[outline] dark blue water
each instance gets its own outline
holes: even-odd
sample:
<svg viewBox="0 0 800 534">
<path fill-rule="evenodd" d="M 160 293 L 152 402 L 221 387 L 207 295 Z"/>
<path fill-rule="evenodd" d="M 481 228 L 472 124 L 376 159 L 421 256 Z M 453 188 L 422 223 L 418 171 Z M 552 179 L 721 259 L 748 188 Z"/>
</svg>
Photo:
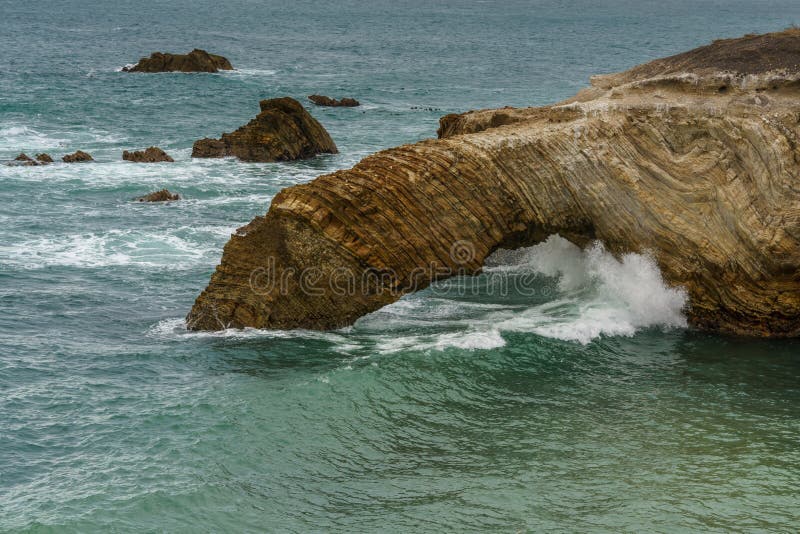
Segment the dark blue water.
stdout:
<svg viewBox="0 0 800 534">
<path fill-rule="evenodd" d="M 204 288 L 232 230 L 264 212 L 279 189 L 340 169 L 379 149 L 433 137 L 441 114 L 477 108 L 544 104 L 567 97 L 586 85 L 590 74 L 619 70 L 723 37 L 781 29 L 800 20 L 800 3 L 787 1 L 667 2 L 249 2 L 0 2 L 0 159 L 45 151 L 56 157 L 80 149 L 93 153 L 97 163 L 29 168 L 0 166 L 0 530 L 5 531 L 591 531 L 798 530 L 800 513 L 800 344 L 793 341 L 752 341 L 706 335 L 684 328 L 682 293 L 664 285 L 650 260 L 635 255 L 620 262 L 598 248 L 580 252 L 557 239 L 497 261 L 480 280 L 457 279 L 401 301 L 342 331 L 188 333 L 181 322 L 197 294 Z M 310 108 L 339 145 L 340 154 L 295 163 L 245 164 L 230 160 L 190 160 L 192 141 L 235 129 L 256 114 L 259 99 L 286 95 L 301 99 L 312 93 L 359 98 L 360 109 Z M 186 52 L 195 47 L 226 55 L 238 70 L 230 73 L 133 75 L 118 70 L 155 50 Z M 172 164 L 140 165 L 121 162 L 121 151 L 160 145 L 177 160 Z M 186 198 L 170 205 L 141 205 L 130 199 L 165 186 Z M 536 292 L 497 293 L 495 284 L 533 274 Z"/>
</svg>

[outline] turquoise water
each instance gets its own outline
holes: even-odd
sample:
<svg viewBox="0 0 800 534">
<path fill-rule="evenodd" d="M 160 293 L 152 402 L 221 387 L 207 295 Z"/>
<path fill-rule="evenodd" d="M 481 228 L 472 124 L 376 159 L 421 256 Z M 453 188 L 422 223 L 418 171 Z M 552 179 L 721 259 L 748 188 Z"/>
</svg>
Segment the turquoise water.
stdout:
<svg viewBox="0 0 800 534">
<path fill-rule="evenodd" d="M 800 21 L 800 5 L 791 1 L 759 2 L 420 2 L 325 3 L 191 2 L 15 2 L 0 0 L 0 159 L 46 151 L 57 157 L 81 148 L 95 155 L 95 164 L 0 170 L 0 531 L 269 531 L 273 532 L 364 531 L 797 531 L 800 523 L 800 342 L 730 339 L 687 330 L 681 311 L 686 295 L 665 286 L 648 258 L 632 256 L 619 262 L 598 248 L 581 252 L 555 238 L 529 250 L 499 256 L 479 279 L 456 279 L 400 301 L 345 330 L 327 333 L 238 331 L 187 333 L 181 320 L 205 285 L 232 230 L 265 211 L 277 190 L 353 164 L 375 150 L 434 136 L 439 115 L 473 108 L 543 104 L 569 96 L 586 84 L 589 74 L 618 70 L 725 36 L 776 30 Z M 260 98 L 289 95 L 299 99 L 312 93 L 357 97 L 364 105 L 354 109 L 309 108 L 331 133 L 342 153 L 294 163 L 246 164 L 230 160 L 190 160 L 192 141 L 232 130 L 256 114 Z M 117 69 L 154 50 L 187 51 L 195 46 L 227 56 L 239 70 L 217 75 L 126 75 Z M 121 162 L 121 151 L 159 145 L 176 158 L 175 164 L 139 165 Z M 187 198 L 168 205 L 139 205 L 130 199 L 165 186 Z"/>
</svg>

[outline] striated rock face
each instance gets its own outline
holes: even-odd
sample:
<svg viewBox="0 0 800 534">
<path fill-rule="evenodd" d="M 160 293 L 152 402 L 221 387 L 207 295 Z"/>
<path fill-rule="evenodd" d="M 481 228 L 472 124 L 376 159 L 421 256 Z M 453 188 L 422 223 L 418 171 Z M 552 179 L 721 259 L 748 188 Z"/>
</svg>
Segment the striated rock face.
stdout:
<svg viewBox="0 0 800 534">
<path fill-rule="evenodd" d="M 287 188 L 275 197 L 268 212 L 242 228 L 227 243 L 219 266 L 187 317 L 188 328 L 213 330 L 228 327 L 325 329 L 344 326 L 408 293 L 454 273 L 478 273 L 485 258 L 495 249 L 534 245 L 555 232 L 581 246 L 599 238 L 612 253 L 651 252 L 668 283 L 686 288 L 690 297 L 689 321 L 698 328 L 737 334 L 780 337 L 800 335 L 800 30 L 714 42 L 707 47 L 643 65 L 626 72 L 592 78 L 592 86 L 565 102 L 540 108 L 486 110 L 442 118 L 439 138 L 380 152 L 361 161 L 354 168 L 319 177 L 310 183 Z"/>
<path fill-rule="evenodd" d="M 158 202 L 173 201 L 180 200 L 180 195 L 171 193 L 168 189 L 163 189 L 158 191 L 150 193 L 142 197 L 135 199 L 139 202 Z"/>
<path fill-rule="evenodd" d="M 355 107 L 360 106 L 360 102 L 355 99 L 347 97 L 338 100 L 327 96 L 314 94 L 308 97 L 313 103 L 320 106 L 337 107 Z"/>
<path fill-rule="evenodd" d="M 195 49 L 187 54 L 175 54 L 156 52 L 152 53 L 150 57 L 143 57 L 135 66 L 122 68 L 123 72 L 144 72 L 148 73 L 171 72 L 201 72 L 214 73 L 220 70 L 233 70 L 231 63 L 225 57 L 212 54 L 200 49 Z"/>
<path fill-rule="evenodd" d="M 173 158 L 168 155 L 165 151 L 157 147 L 152 146 L 142 151 L 123 151 L 122 159 L 128 161 L 140 163 L 169 162 L 174 162 Z"/>
<path fill-rule="evenodd" d="M 85 152 L 79 150 L 74 153 L 66 155 L 62 157 L 62 161 L 69 163 L 74 163 L 87 162 L 94 161 L 91 155 Z"/>
<path fill-rule="evenodd" d="M 261 111 L 256 117 L 244 126 L 231 133 L 224 133 L 220 139 L 206 138 L 195 142 L 193 146 L 192 157 L 211 158 L 234 156 L 244 161 L 257 162 L 285 161 L 308 158 L 321 153 L 337 153 L 336 145 L 322 125 L 307 112 L 300 103 L 288 97 L 260 101 Z"/>
</svg>

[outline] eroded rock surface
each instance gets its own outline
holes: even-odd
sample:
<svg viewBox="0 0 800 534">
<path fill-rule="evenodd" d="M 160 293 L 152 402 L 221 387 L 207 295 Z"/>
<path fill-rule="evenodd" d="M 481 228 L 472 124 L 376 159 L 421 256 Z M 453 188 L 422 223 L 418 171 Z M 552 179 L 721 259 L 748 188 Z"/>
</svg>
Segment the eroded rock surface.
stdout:
<svg viewBox="0 0 800 534">
<path fill-rule="evenodd" d="M 62 161 L 69 163 L 74 163 L 89 162 L 94 161 L 91 155 L 83 151 L 79 150 L 72 154 L 68 154 L 62 157 Z"/>
<path fill-rule="evenodd" d="M 309 96 L 308 99 L 318 106 L 337 107 L 355 107 L 360 106 L 360 102 L 355 99 L 347 97 L 338 100 L 327 96 L 314 94 Z"/>
<path fill-rule="evenodd" d="M 166 189 L 163 189 L 158 191 L 152 192 L 142 197 L 135 199 L 139 202 L 158 202 L 175 201 L 181 198 L 179 194 L 173 193 Z"/>
<path fill-rule="evenodd" d="M 173 158 L 168 155 L 165 151 L 157 147 L 152 146 L 142 151 L 123 151 L 122 159 L 128 161 L 140 163 L 170 162 L 174 162 Z"/>
<path fill-rule="evenodd" d="M 201 72 L 214 73 L 220 70 L 234 70 L 228 59 L 222 56 L 212 54 L 200 49 L 195 49 L 187 54 L 176 54 L 157 52 L 152 53 L 150 57 L 142 57 L 136 65 L 122 68 L 123 72 L 143 72 L 148 73 L 171 72 Z"/>
<path fill-rule="evenodd" d="M 52 158 L 49 154 L 45 153 L 41 153 L 36 155 L 36 160 L 41 164 L 46 164 L 53 163 L 53 159 Z"/>
<path fill-rule="evenodd" d="M 234 156 L 244 161 L 259 162 L 285 161 L 309 158 L 321 153 L 337 153 L 337 148 L 330 136 L 320 123 L 307 112 L 300 103 L 288 97 L 260 101 L 261 112 L 253 120 L 231 133 L 224 133 L 220 139 L 207 138 L 196 141 L 193 146 L 192 157 L 211 158 Z"/>
<path fill-rule="evenodd" d="M 689 321 L 698 328 L 754 336 L 800 336 L 800 30 L 779 33 L 714 42 L 707 47 L 643 65 L 619 74 L 594 77 L 591 86 L 565 102 L 540 108 L 487 110 L 442 118 L 440 138 L 390 149 L 366 158 L 351 169 L 322 176 L 310 183 L 286 188 L 275 197 L 267 213 L 241 228 L 225 246 L 221 263 L 187 317 L 188 328 L 214 330 L 229 327 L 325 329 L 344 326 L 410 292 L 453 274 L 478 272 L 487 256 L 496 249 L 530 246 L 556 232 L 580 246 L 599 238 L 613 254 L 651 252 L 668 283 L 686 288 L 690 297 Z"/>
</svg>

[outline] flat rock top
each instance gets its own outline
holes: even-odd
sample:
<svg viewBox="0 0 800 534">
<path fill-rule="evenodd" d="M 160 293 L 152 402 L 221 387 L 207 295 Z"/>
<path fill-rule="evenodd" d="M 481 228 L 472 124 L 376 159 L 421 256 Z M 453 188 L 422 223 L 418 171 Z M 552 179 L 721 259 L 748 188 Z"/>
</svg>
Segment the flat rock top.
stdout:
<svg viewBox="0 0 800 534">
<path fill-rule="evenodd" d="M 711 44 L 678 54 L 642 64 L 624 72 L 593 77 L 593 84 L 606 86 L 615 85 L 675 74 L 705 74 L 711 72 L 725 72 L 743 75 L 754 75 L 777 71 L 787 74 L 800 73 L 800 29 L 792 28 L 780 32 L 761 34 L 751 34 L 736 38 L 715 40 Z"/>
</svg>

